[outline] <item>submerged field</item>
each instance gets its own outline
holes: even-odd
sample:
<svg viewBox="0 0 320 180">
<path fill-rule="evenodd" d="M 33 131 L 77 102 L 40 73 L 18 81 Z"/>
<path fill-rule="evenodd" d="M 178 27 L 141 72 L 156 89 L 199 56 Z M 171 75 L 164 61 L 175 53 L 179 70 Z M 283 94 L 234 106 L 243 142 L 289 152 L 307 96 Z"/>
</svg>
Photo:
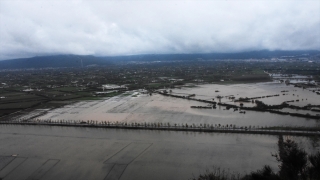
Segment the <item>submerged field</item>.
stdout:
<svg viewBox="0 0 320 180">
<path fill-rule="evenodd" d="M 13 125 L 0 124 L 0 143 L 6 146 L 0 146 L 0 179 L 19 179 L 27 177 L 31 179 L 117 179 L 126 180 L 155 179 L 189 179 L 214 168 L 220 168 L 226 171 L 244 174 L 260 169 L 265 165 L 269 165 L 274 171 L 278 170 L 276 159 L 270 155 L 277 151 L 278 136 L 270 135 L 191 132 L 137 129 L 90 128 L 82 127 L 61 127 L 41 125 L 34 126 L 30 125 L 26 126 L 17 124 Z M 151 123 L 200 125 L 198 124 L 244 127 L 266 127 L 283 129 L 289 127 L 320 127 L 320 120 L 318 120 L 320 96 L 316 93 L 320 89 L 296 87 L 275 81 L 273 82 L 223 85 L 219 84 L 213 84 L 189 85 L 171 89 L 161 89 L 151 94 L 144 90 L 127 91 L 121 94 L 96 100 L 69 101 L 67 105 L 59 101 L 53 103 L 61 103 L 61 108 L 39 108 L 35 110 L 23 111 L 12 115 L 10 120 L 46 122 L 50 120 L 57 121 L 76 121 L 80 123 L 104 122 Z M 237 100 L 256 97 L 266 105 L 278 105 L 286 102 L 289 106 L 277 111 L 314 115 L 313 119 L 273 113 L 248 110 L 243 114 L 243 109 L 227 108 L 226 104 L 247 107 L 256 107 L 256 102 Z M 313 153 L 320 150 L 319 137 L 315 136 L 303 137 L 289 136 L 308 152 Z M 216 109 L 212 107 L 211 101 L 217 102 Z M 292 107 L 301 108 L 306 106 L 311 108 L 303 109 L 293 109 Z M 208 108 L 191 108 L 191 106 L 210 107 Z M 168 91 L 167 95 L 158 92 Z M 208 100 L 210 103 L 195 100 Z M 184 96 L 192 98 L 180 98 Z"/>
<path fill-rule="evenodd" d="M 41 179 L 45 180 L 58 179 L 76 179 L 80 180 L 93 179 L 119 179 L 123 180 L 158 179 L 189 179 L 215 167 L 224 169 L 228 171 L 244 174 L 258 169 L 267 164 L 277 171 L 277 164 L 275 158 L 270 155 L 277 150 L 277 136 L 261 135 L 228 134 L 220 133 L 178 132 L 141 130 L 107 129 L 63 127 L 40 126 L 0 125 L 0 143 L 6 146 L 0 146 L 0 178 L 6 179 Z M 302 137 L 291 137 L 309 152 L 313 152 L 318 149 L 313 147 L 311 139 Z"/>
<path fill-rule="evenodd" d="M 226 111 L 225 107 L 218 105 L 216 109 L 194 109 L 189 107 L 194 106 L 207 106 L 207 103 L 184 99 L 169 97 L 154 93 L 153 95 L 146 94 L 142 94 L 138 92 L 127 92 L 126 94 L 95 101 L 82 101 L 52 110 L 45 109 L 32 112 L 26 115 L 15 118 L 26 118 L 36 116 L 36 119 L 49 120 L 79 120 L 86 121 L 91 120 L 101 122 L 107 121 L 114 122 L 135 122 L 139 123 L 148 122 L 153 122 L 177 124 L 218 124 L 225 125 L 230 124 L 238 126 L 300 126 L 311 127 L 320 126 L 320 120 L 276 114 L 265 112 L 248 111 L 244 114 L 232 109 Z M 276 105 L 293 99 L 296 101 L 287 103 L 297 106 L 304 106 L 308 104 L 315 105 L 319 105 L 320 100 L 320 96 L 309 90 L 295 87 L 291 85 L 288 86 L 282 83 L 274 82 L 268 83 L 245 84 L 227 85 L 219 85 L 213 84 L 201 85 L 191 88 L 186 88 L 172 89 L 172 94 L 185 95 L 195 94 L 195 98 L 208 100 L 213 99 L 218 102 L 217 96 L 221 96 L 221 102 L 223 103 L 239 105 L 241 103 L 248 107 L 256 106 L 253 102 L 236 102 L 228 97 L 232 96 L 236 99 L 248 97 L 267 96 L 269 95 L 280 94 L 276 97 L 267 97 L 258 99 L 270 105 Z M 296 110 L 285 108 L 280 111 L 308 113 L 315 115 L 320 114 L 320 112 L 307 110 Z"/>
</svg>

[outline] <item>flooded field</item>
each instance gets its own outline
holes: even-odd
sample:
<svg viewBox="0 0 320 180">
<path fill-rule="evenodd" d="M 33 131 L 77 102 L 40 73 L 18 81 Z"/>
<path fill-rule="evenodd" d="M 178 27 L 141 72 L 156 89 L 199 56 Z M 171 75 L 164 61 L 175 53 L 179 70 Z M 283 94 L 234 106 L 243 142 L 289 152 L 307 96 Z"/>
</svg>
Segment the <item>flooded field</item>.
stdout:
<svg viewBox="0 0 320 180">
<path fill-rule="evenodd" d="M 244 173 L 259 169 L 266 164 L 277 170 L 277 163 L 272 155 L 277 149 L 278 136 L 213 133 L 181 132 L 139 130 L 107 129 L 63 127 L 41 126 L 0 125 L 0 143 L 6 146 L 0 146 L 0 178 L 13 180 L 22 178 L 51 180 L 52 179 L 85 179 L 116 179 L 127 180 L 150 179 L 188 179 L 214 167 L 225 168 L 231 172 Z M 314 148 L 309 138 L 297 137 L 291 137 L 304 147 L 309 152 L 314 152 L 318 147 Z"/>
<path fill-rule="evenodd" d="M 206 103 L 185 99 L 169 97 L 158 94 L 148 95 L 135 92 L 130 92 L 134 95 L 122 95 L 98 101 L 83 101 L 60 108 L 52 110 L 40 110 L 30 113 L 34 115 L 40 114 L 36 119 L 66 120 L 76 120 L 85 121 L 92 120 L 100 122 L 102 121 L 121 122 L 135 122 L 139 123 L 148 122 L 155 122 L 177 124 L 200 124 L 200 123 L 225 125 L 230 124 L 239 126 L 320 126 L 320 121 L 316 119 L 310 119 L 286 115 L 274 114 L 267 112 L 248 111 L 244 114 L 239 113 L 239 111 L 234 111 L 233 109 L 227 110 L 223 106 L 219 106 L 215 109 L 194 109 L 189 106 L 206 106 Z M 308 104 L 319 105 L 320 100 L 320 96 L 309 90 L 286 85 L 282 83 L 274 82 L 268 83 L 248 84 L 226 85 L 219 85 L 213 84 L 201 85 L 191 88 L 172 89 L 172 94 L 183 95 L 195 94 L 195 98 L 208 100 L 213 99 L 218 102 L 216 97 L 222 95 L 221 102 L 232 104 L 240 104 L 228 98 L 232 95 L 237 99 L 241 97 L 253 97 L 280 94 L 279 96 L 259 99 L 267 104 L 280 104 L 285 101 L 289 101 L 293 99 L 301 99 L 291 103 L 297 106 L 304 106 Z M 310 112 L 314 115 L 319 114 L 320 112 L 313 112 L 306 110 L 300 110 L 297 112 L 306 113 Z M 256 106 L 251 102 L 243 102 L 245 106 Z M 286 108 L 281 111 L 292 112 L 298 111 Z"/>
<path fill-rule="evenodd" d="M 295 100 L 287 103 L 298 106 L 304 106 L 308 104 L 316 105 L 320 105 L 320 96 L 313 92 L 307 89 L 299 88 L 292 85 L 287 85 L 284 83 L 280 83 L 277 81 L 273 82 L 264 83 L 246 84 L 226 85 L 210 84 L 204 85 L 200 85 L 194 88 L 188 88 L 176 89 L 172 90 L 174 94 L 187 95 L 191 94 L 195 94 L 197 98 L 201 99 L 210 100 L 214 98 L 218 102 L 217 96 L 223 96 L 221 102 L 229 103 L 233 103 L 239 105 L 240 102 L 234 102 L 228 97 L 235 97 L 235 99 L 239 99 L 240 97 L 245 98 L 259 97 L 279 94 L 279 96 L 271 97 L 266 97 L 258 99 L 269 105 L 277 105 L 287 101 Z M 255 104 L 250 102 L 248 103 L 242 102 L 246 106 L 254 106 Z"/>
<path fill-rule="evenodd" d="M 75 127 L 4 125 L 0 125 L 0 143 L 6 146 L 0 146 L 0 179 L 19 179 L 23 178 L 48 180 L 55 179 L 115 179 L 128 180 L 151 179 L 189 179 L 214 168 L 220 168 L 233 172 L 245 174 L 259 169 L 265 165 L 270 165 L 276 172 L 278 167 L 275 158 L 270 155 L 277 151 L 278 136 L 271 135 L 214 133 L 149 130 L 114 129 Z M 209 104 L 191 99 L 176 98 L 156 93 L 151 94 L 144 94 L 140 91 L 131 91 L 118 96 L 96 101 L 82 101 L 67 105 L 62 108 L 52 109 L 39 109 L 15 118 L 50 120 L 63 120 L 94 121 L 103 122 L 107 121 L 116 122 L 152 122 L 176 124 L 213 124 L 262 127 L 269 126 L 304 126 L 309 127 L 320 126 L 320 120 L 247 110 L 245 114 L 231 109 L 227 110 L 225 106 L 217 105 L 216 109 L 203 109 L 191 108 L 191 106 L 205 106 Z M 301 99 L 290 103 L 303 108 L 306 104 L 318 105 L 320 96 L 312 91 L 276 82 L 267 83 L 227 85 L 219 85 L 213 84 L 201 85 L 191 88 L 167 89 L 172 95 L 187 96 L 194 94 L 194 98 L 219 102 L 218 95 L 222 103 L 235 104 L 239 105 L 241 102 L 234 102 L 239 98 L 263 96 L 266 97 L 258 99 L 267 104 L 276 105 L 294 98 Z M 313 153 L 319 150 L 319 138 L 289 136 L 308 152 Z M 311 113 L 316 116 L 318 111 L 284 108 L 280 111 L 288 112 Z M 242 102 L 245 106 L 256 106 L 251 102 Z M 280 94 L 274 98 L 265 96 Z"/>
</svg>

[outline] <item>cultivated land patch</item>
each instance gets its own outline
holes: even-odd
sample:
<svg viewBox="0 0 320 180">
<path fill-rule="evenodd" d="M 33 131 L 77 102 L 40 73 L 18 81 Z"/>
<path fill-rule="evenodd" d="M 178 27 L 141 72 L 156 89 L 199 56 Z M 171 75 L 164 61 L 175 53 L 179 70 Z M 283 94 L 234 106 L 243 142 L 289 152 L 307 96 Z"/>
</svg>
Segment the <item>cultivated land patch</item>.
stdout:
<svg viewBox="0 0 320 180">
<path fill-rule="evenodd" d="M 108 122 L 115 123 L 160 123 L 164 124 L 169 123 L 173 126 L 175 125 L 198 125 L 203 124 L 216 126 L 220 124 L 221 126 L 234 125 L 238 127 L 245 126 L 258 127 L 273 126 L 282 127 L 280 126 L 301 127 L 316 127 L 320 125 L 316 119 L 311 119 L 267 112 L 263 112 L 246 110 L 246 113 L 239 113 L 241 110 L 235 111 L 234 108 L 228 109 L 224 106 L 217 105 L 215 109 L 210 108 L 210 104 L 190 99 L 176 98 L 154 93 L 152 95 L 140 93 L 137 97 L 127 96 L 117 96 L 97 101 L 83 101 L 65 106 L 61 108 L 46 111 L 44 115 L 40 115 L 33 119 L 46 120 L 81 121 L 89 123 L 92 121 L 100 123 L 104 123 Z M 300 107 L 310 104 L 314 105 L 320 102 L 320 96 L 311 91 L 277 82 L 271 82 L 269 83 L 246 84 L 228 85 L 218 85 L 216 84 L 202 85 L 192 88 L 186 88 L 172 89 L 170 94 L 180 96 L 188 96 L 194 94 L 195 96 L 191 98 L 226 104 L 240 106 L 241 102 L 246 107 L 253 107 L 257 105 L 251 101 L 237 101 L 237 99 L 258 97 L 258 100 L 271 105 L 276 105 L 295 99 L 300 99 L 300 101 L 288 102 L 289 105 Z M 294 109 L 285 108 L 277 111 L 285 112 L 300 113 L 304 114 L 309 113 L 314 116 L 320 113 L 312 110 Z M 27 116 L 19 116 L 14 119 L 28 119 Z M 191 108 L 191 106 L 207 107 L 209 108 Z M 219 100 L 218 96 L 222 97 Z"/>
</svg>

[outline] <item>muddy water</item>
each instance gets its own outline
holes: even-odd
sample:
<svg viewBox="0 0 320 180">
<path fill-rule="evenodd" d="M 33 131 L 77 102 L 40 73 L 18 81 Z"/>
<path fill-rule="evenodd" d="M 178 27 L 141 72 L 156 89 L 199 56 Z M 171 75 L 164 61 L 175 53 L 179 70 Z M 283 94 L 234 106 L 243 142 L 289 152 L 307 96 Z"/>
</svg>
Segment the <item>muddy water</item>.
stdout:
<svg viewBox="0 0 320 180">
<path fill-rule="evenodd" d="M 258 99 L 269 105 L 273 105 L 280 104 L 285 101 L 289 101 L 294 100 L 294 102 L 290 102 L 289 104 L 300 106 L 304 106 L 308 104 L 320 105 L 320 96 L 313 92 L 306 89 L 299 88 L 292 85 L 288 85 L 276 81 L 272 82 L 265 83 L 247 84 L 225 85 L 212 84 L 200 85 L 194 88 L 190 88 L 174 89 L 173 94 L 181 95 L 185 95 L 196 94 L 195 98 L 211 100 L 213 98 L 218 102 L 217 96 L 223 96 L 220 102 L 233 103 L 232 100 L 228 99 L 229 96 L 233 96 L 237 99 L 241 97 L 245 98 L 246 97 L 250 98 L 254 97 L 258 97 L 279 94 L 280 96 L 271 97 Z M 250 103 L 245 103 L 246 106 L 254 106 L 254 104 Z M 238 102 L 234 104 L 239 104 Z M 280 92 L 285 91 L 287 92 Z"/>
<path fill-rule="evenodd" d="M 320 115 L 320 112 L 316 111 L 304 110 L 296 109 L 284 108 L 281 110 L 279 111 L 286 112 L 294 113 L 305 114 L 315 115 L 314 116 Z"/>
<path fill-rule="evenodd" d="M 271 154 L 277 151 L 278 136 L 213 133 L 185 132 L 161 131 L 140 130 L 108 129 L 66 127 L 38 126 L 0 125 L 0 143 L 4 146 L 0 146 L 0 159 L 14 154 L 18 156 L 7 166 L 0 168 L 0 177 L 6 179 L 19 179 L 27 177 L 34 178 L 40 174 L 42 180 L 61 179 L 111 179 L 117 177 L 122 180 L 149 179 L 188 179 L 214 167 L 223 168 L 231 172 L 246 173 L 259 169 L 264 165 L 269 165 L 277 171 L 277 163 Z M 296 137 L 289 137 L 297 142 L 309 152 L 315 152 L 320 146 L 314 147 L 308 138 Z"/>
<path fill-rule="evenodd" d="M 115 176 L 122 180 L 149 179 L 188 179 L 214 167 L 225 168 L 240 173 L 249 172 L 259 169 L 264 165 L 269 165 L 277 171 L 277 163 L 271 154 L 277 151 L 277 136 L 265 135 L 255 135 L 212 133 L 186 132 L 159 131 L 141 130 L 107 129 L 64 127 L 40 126 L 0 125 L 0 159 L 14 154 L 18 157 L 4 169 L 0 171 L 0 175 L 9 179 L 20 179 L 24 177 L 32 177 L 41 174 L 43 180 L 60 179 L 102 179 Z M 308 138 L 291 137 L 309 152 L 315 152 L 319 147 L 314 148 Z"/>
<path fill-rule="evenodd" d="M 264 112 L 246 111 L 246 114 L 240 114 L 239 111 L 227 110 L 223 107 L 217 106 L 217 109 L 193 109 L 189 106 L 206 106 L 206 103 L 155 94 L 151 96 L 147 95 L 138 95 L 137 97 L 129 96 L 119 96 L 99 101 L 84 101 L 65 106 L 66 107 L 48 111 L 45 115 L 36 118 L 39 119 L 64 120 L 80 120 L 85 121 L 92 120 L 102 122 L 100 121 L 138 122 L 156 122 L 176 124 L 214 124 L 219 124 L 223 125 L 232 124 L 238 126 L 320 126 L 320 120 L 309 119 L 284 115 L 275 114 Z M 301 106 L 309 104 L 319 104 L 320 100 L 320 96 L 311 91 L 275 82 L 270 83 L 247 84 L 227 85 L 217 85 L 213 84 L 203 85 L 193 88 L 172 89 L 172 94 L 183 95 L 196 94 L 195 98 L 208 100 L 215 98 L 216 102 L 216 96 L 225 96 L 220 101 L 231 104 L 239 104 L 239 102 L 234 102 L 230 99 L 226 97 L 232 95 L 237 98 L 244 97 L 253 97 L 280 94 L 281 96 L 258 99 L 268 104 L 277 104 L 294 99 L 301 99 L 290 104 Z M 244 106 L 255 106 L 254 102 L 244 103 Z M 309 111 L 298 111 L 305 114 Z M 318 114 L 316 113 L 310 111 L 310 114 Z M 285 112 L 293 112 L 289 110 Z"/>
</svg>

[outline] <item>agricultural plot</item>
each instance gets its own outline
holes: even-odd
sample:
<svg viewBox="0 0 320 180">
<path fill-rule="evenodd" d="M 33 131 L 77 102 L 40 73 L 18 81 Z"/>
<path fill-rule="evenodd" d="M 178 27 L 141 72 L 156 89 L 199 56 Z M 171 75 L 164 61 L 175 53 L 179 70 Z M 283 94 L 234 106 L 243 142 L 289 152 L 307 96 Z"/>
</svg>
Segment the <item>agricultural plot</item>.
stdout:
<svg viewBox="0 0 320 180">
<path fill-rule="evenodd" d="M 91 121 L 104 122 L 149 123 L 167 123 L 180 125 L 184 124 L 201 124 L 247 126 L 254 126 L 258 127 L 271 126 L 304 126 L 308 127 L 319 126 L 319 121 L 303 118 L 266 112 L 248 111 L 242 114 L 232 108 L 227 110 L 224 106 L 218 106 L 214 109 L 199 109 L 189 108 L 192 106 L 209 106 L 206 103 L 185 99 L 169 97 L 154 93 L 152 96 L 145 94 L 122 96 L 117 96 L 97 101 L 86 101 L 68 105 L 64 107 L 48 111 L 45 115 L 37 117 L 37 119 L 66 120 Z M 195 94 L 195 98 L 218 101 L 216 96 L 222 96 L 221 101 L 223 103 L 234 104 L 238 105 L 242 102 L 237 102 L 229 98 L 231 95 L 236 98 L 247 97 L 266 96 L 260 99 L 266 103 L 279 104 L 292 98 L 292 95 L 282 95 L 275 97 L 265 97 L 269 95 L 279 94 L 285 90 L 289 93 L 293 92 L 301 98 L 308 99 L 303 102 L 297 102 L 291 103 L 302 106 L 306 103 L 317 103 L 320 97 L 314 93 L 291 86 L 287 86 L 280 83 L 259 83 L 257 84 L 219 85 L 202 85 L 192 88 L 172 89 L 172 94 L 183 95 Z M 244 106 L 251 107 L 256 105 L 251 102 L 243 102 Z M 305 110 L 299 112 L 304 113 L 309 112 Z M 312 111 L 315 116 L 318 112 Z"/>
</svg>

